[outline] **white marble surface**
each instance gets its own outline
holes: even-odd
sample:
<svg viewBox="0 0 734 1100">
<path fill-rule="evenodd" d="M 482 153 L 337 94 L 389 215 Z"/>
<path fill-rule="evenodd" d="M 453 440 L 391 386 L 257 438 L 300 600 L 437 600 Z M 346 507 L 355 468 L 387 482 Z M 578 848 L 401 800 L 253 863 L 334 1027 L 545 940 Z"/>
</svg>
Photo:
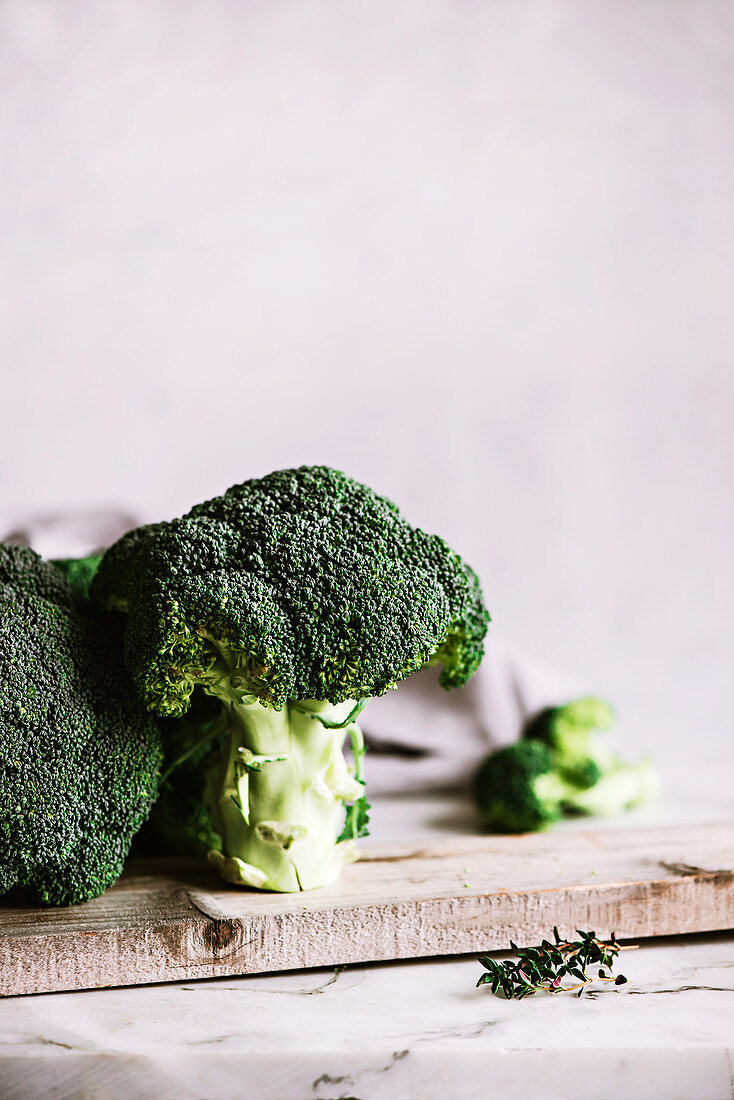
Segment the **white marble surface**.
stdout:
<svg viewBox="0 0 734 1100">
<path fill-rule="evenodd" d="M 450 1096 L 456 1100 L 528 1094 L 539 1100 L 602 1100 L 617 1095 L 643 1100 L 718 1100 L 734 1097 L 734 934 L 723 933 L 647 942 L 622 958 L 629 985 L 618 989 L 605 986 L 585 998 L 537 996 L 520 1003 L 503 1001 L 474 986 L 481 970 L 474 958 L 463 957 L 112 990 L 0 1000 L 0 1094 L 4 1100 L 54 1100 L 133 1097 L 141 1100 L 229 1100 L 233 1096 L 265 1100 L 336 1100 L 342 1098 L 407 1100 Z M 375 837 L 415 837 L 474 831 L 477 823 L 467 802 L 447 796 L 381 799 L 374 808 Z M 683 817 L 677 792 L 669 789 L 667 802 L 621 819 L 629 824 L 731 817 L 731 805 L 720 782 L 721 796 L 692 791 Z"/>
<path fill-rule="evenodd" d="M 481 970 L 474 959 L 465 958 L 305 972 L 187 984 L 7 1000 L 0 1004 L 0 1080 L 4 1100 L 137 1097 L 141 1100 L 227 1100 L 234 1096 L 265 1100 L 406 1098 L 520 1096 L 588 1100 L 616 1096 L 670 1100 L 723 1100 L 734 1095 L 734 939 L 723 935 L 654 943 L 624 957 L 624 967 L 631 983 L 623 989 L 605 988 L 593 997 L 539 997 L 508 1003 L 474 987 Z"/>
</svg>

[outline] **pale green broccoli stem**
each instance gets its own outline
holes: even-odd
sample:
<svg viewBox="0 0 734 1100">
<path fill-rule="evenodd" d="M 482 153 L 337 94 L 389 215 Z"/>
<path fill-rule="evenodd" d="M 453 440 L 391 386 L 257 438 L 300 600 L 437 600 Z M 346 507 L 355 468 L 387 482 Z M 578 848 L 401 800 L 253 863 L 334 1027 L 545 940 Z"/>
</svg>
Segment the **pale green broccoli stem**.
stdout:
<svg viewBox="0 0 734 1100">
<path fill-rule="evenodd" d="M 649 759 L 633 764 L 619 764 L 601 778 L 590 788 L 577 791 L 564 798 L 564 805 L 567 809 L 581 814 L 596 815 L 613 815 L 622 811 L 654 800 L 659 792 L 659 778 Z"/>
<path fill-rule="evenodd" d="M 241 692 L 236 675 L 210 680 L 205 690 L 221 699 L 227 710 L 230 731 L 225 755 L 207 778 L 206 797 L 223 844 L 222 853 L 212 851 L 208 856 L 228 882 L 282 892 L 312 889 L 336 881 L 344 864 L 358 858 L 353 841 L 336 842 L 344 814 L 344 804 L 361 798 L 364 785 L 349 773 L 342 749 L 346 734 L 360 742 L 362 737 L 351 718 L 359 709 L 352 700 L 338 705 L 317 701 L 290 702 L 279 712 L 260 703 L 255 696 Z"/>
<path fill-rule="evenodd" d="M 577 792 L 578 788 L 570 784 L 558 773 L 551 771 L 540 775 L 533 782 L 533 791 L 537 799 L 546 806 L 554 808 L 572 799 Z"/>
<path fill-rule="evenodd" d="M 564 772 L 572 774 L 575 769 L 583 769 L 589 762 L 593 762 L 602 774 L 623 762 L 614 753 L 608 745 L 604 734 L 597 731 L 575 726 L 569 722 L 560 720 L 552 738 L 552 747 L 557 751 L 559 764 Z"/>
<path fill-rule="evenodd" d="M 366 752 L 362 731 L 355 723 L 350 723 L 349 730 L 354 766 L 354 778 L 362 787 L 362 795 L 349 806 L 346 815 L 343 829 L 338 839 L 342 842 L 349 840 L 354 840 L 369 834 L 369 803 L 364 792 L 363 760 Z"/>
<path fill-rule="evenodd" d="M 354 765 L 354 779 L 364 787 L 364 773 L 363 762 L 366 752 L 363 735 L 360 728 L 356 723 L 352 722 L 347 728 L 350 736 L 350 741 Z"/>
</svg>

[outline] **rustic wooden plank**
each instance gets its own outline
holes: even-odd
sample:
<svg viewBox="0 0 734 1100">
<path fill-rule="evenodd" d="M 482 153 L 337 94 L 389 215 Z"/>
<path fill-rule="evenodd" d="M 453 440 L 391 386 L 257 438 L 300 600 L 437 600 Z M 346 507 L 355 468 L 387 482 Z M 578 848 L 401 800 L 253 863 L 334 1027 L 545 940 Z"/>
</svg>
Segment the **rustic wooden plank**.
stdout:
<svg viewBox="0 0 734 1100">
<path fill-rule="evenodd" d="M 15 898 L 0 905 L 0 994 L 6 995 L 136 984 L 487 950 L 506 946 L 510 938 L 523 943 L 537 941 L 555 925 L 566 935 L 578 927 L 594 928 L 598 934 L 633 938 L 734 928 L 734 824 L 650 829 L 541 834 L 516 837 L 462 837 L 430 844 L 364 844 L 361 862 L 346 868 L 340 883 L 317 891 L 293 895 L 264 894 L 224 885 L 204 862 L 142 861 L 131 863 L 121 881 L 102 897 L 69 909 L 44 910 L 24 908 Z"/>
</svg>

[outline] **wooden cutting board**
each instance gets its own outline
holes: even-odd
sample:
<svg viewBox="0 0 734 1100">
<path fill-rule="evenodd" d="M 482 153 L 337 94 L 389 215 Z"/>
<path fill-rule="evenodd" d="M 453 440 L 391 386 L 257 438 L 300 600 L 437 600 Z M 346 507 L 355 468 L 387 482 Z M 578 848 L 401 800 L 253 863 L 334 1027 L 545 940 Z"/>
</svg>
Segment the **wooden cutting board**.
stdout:
<svg viewBox="0 0 734 1100">
<path fill-rule="evenodd" d="M 8 995 L 141 984 L 353 963 L 483 951 L 507 947 L 510 939 L 526 945 L 540 941 L 556 924 L 564 936 L 578 927 L 633 938 L 734 928 L 734 824 L 719 825 L 496 837 L 458 837 L 436 843 L 362 844 L 362 856 L 334 886 L 303 894 L 268 894 L 227 886 L 205 862 L 151 860 L 132 862 L 121 880 L 103 896 L 73 908 L 40 910 L 6 898 L 0 906 L 0 994 Z"/>
</svg>

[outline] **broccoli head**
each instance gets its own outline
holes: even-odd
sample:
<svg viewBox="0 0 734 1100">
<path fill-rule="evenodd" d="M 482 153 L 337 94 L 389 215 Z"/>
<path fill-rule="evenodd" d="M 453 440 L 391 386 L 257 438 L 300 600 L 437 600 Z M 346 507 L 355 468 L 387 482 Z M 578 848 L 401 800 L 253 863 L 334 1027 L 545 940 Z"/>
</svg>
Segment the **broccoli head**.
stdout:
<svg viewBox="0 0 734 1100">
<path fill-rule="evenodd" d="M 93 616 L 90 606 L 75 592 L 60 571 L 27 548 L 0 544 L 0 837 L 0 894 L 18 884 L 45 905 L 68 905 L 99 895 L 118 878 L 133 835 L 143 821 L 156 795 L 162 754 L 157 725 L 133 693 L 120 653 Z"/>
<path fill-rule="evenodd" d="M 441 539 L 412 527 L 391 502 L 337 471 L 324 467 L 301 467 L 245 482 L 194 508 L 181 519 L 139 528 L 122 537 L 104 556 L 92 585 L 93 596 L 105 604 L 128 612 L 126 659 L 151 709 L 162 715 L 184 714 L 194 685 L 217 676 L 217 661 L 223 653 L 238 676 L 239 686 L 276 709 L 293 699 L 318 699 L 338 703 L 382 694 L 432 658 L 444 664 L 440 682 L 447 688 L 462 685 L 479 666 L 488 619 L 475 573 Z"/>
<path fill-rule="evenodd" d="M 333 881 L 343 860 L 354 857 L 350 842 L 366 828 L 361 761 L 364 746 L 355 720 L 366 699 L 382 694 L 428 662 L 441 665 L 440 682 L 447 688 L 460 686 L 474 673 L 481 659 L 488 618 L 477 576 L 443 540 L 411 526 L 394 504 L 336 470 L 321 466 L 284 470 L 231 487 L 226 493 L 191 509 L 183 518 L 130 531 L 105 553 L 90 589 L 100 605 L 126 613 L 125 658 L 139 692 L 153 712 L 168 718 L 186 714 L 195 687 L 218 699 L 229 721 L 229 740 L 218 764 L 203 777 L 213 821 L 222 839 L 222 852 L 211 856 L 227 879 L 269 889 L 298 890 Z M 357 768 L 350 776 L 341 754 L 341 743 L 349 735 Z M 338 845 L 338 812 L 344 802 L 353 803 Z"/>
</svg>

